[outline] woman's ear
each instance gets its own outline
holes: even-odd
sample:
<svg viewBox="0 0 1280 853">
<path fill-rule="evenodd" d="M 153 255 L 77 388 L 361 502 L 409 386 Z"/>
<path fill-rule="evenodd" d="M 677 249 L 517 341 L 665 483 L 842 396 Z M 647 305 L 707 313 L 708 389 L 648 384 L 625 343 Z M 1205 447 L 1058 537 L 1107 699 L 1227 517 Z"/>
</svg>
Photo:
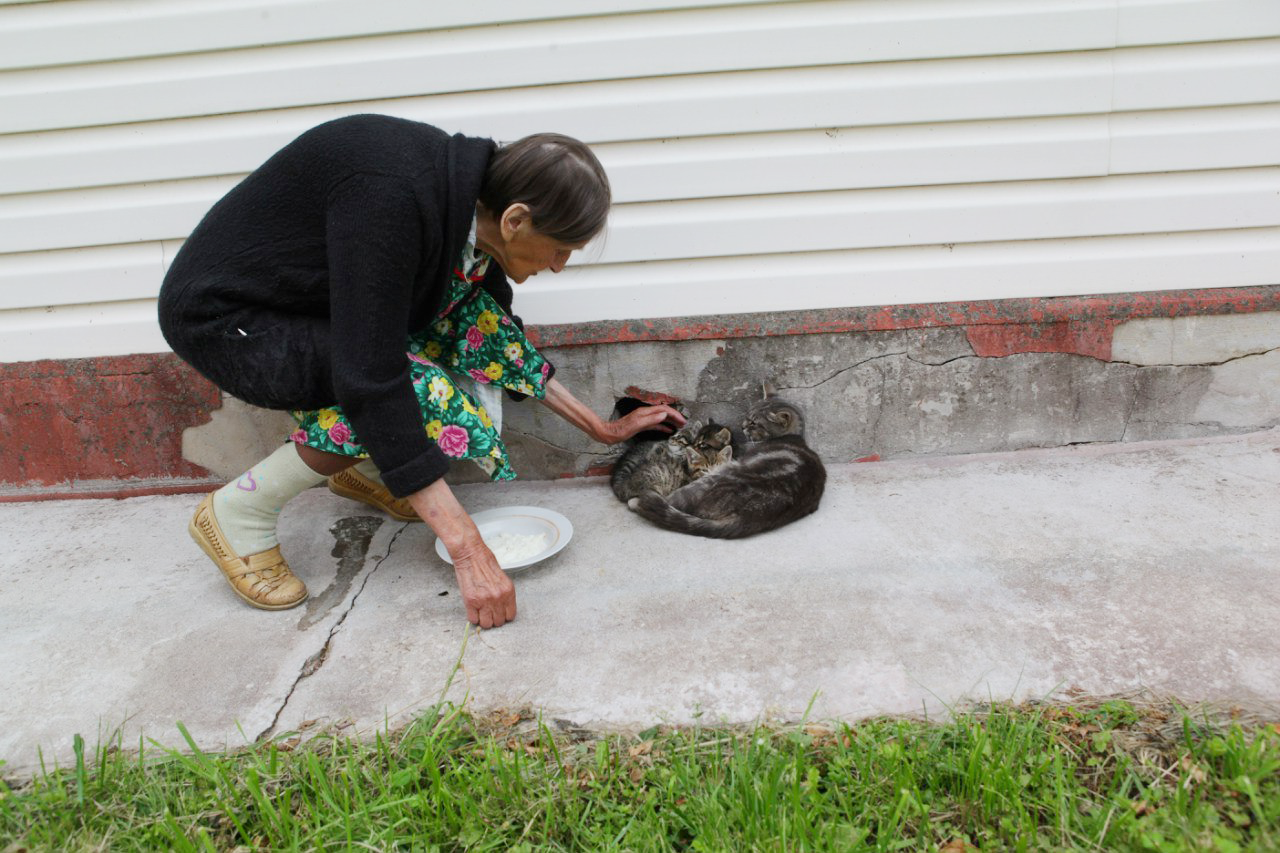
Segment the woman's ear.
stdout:
<svg viewBox="0 0 1280 853">
<path fill-rule="evenodd" d="M 500 222 L 504 241 L 509 241 L 519 234 L 532 228 L 530 207 L 523 203 L 514 203 L 503 212 Z"/>
</svg>

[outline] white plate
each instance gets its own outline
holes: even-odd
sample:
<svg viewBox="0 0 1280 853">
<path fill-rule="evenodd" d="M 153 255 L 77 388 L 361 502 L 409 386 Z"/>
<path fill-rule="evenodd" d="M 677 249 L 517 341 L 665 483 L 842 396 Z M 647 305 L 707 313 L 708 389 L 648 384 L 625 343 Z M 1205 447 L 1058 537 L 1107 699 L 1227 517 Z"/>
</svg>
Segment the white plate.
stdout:
<svg viewBox="0 0 1280 853">
<path fill-rule="evenodd" d="M 503 532 L 518 535 L 545 535 L 546 545 L 538 554 L 518 561 L 500 562 L 501 567 L 508 572 L 533 565 L 557 553 L 567 545 L 573 534 L 572 525 L 566 517 L 556 511 L 530 506 L 514 506 L 488 510 L 473 514 L 472 518 L 487 543 Z M 454 562 L 442 540 L 436 539 L 436 550 L 439 556 L 448 563 Z"/>
</svg>

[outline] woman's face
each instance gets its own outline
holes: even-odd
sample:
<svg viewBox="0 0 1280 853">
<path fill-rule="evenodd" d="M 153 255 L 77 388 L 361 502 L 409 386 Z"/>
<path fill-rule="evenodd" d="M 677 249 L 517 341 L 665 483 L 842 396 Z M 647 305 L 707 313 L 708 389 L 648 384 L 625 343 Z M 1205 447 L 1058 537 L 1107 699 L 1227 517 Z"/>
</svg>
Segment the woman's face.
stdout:
<svg viewBox="0 0 1280 853">
<path fill-rule="evenodd" d="M 565 267 L 572 252 L 581 249 L 584 244 L 568 245 L 529 229 L 527 233 L 518 233 L 505 245 L 505 258 L 499 258 L 499 262 L 505 272 L 515 283 L 519 284 L 545 270 L 558 273 Z"/>
<path fill-rule="evenodd" d="M 516 203 L 506 210 L 494 229 L 485 228 L 482 223 L 477 236 L 478 247 L 494 257 L 508 277 L 518 284 L 546 269 L 556 274 L 564 268 L 572 252 L 581 249 L 586 243 L 566 244 L 537 232 L 533 227 L 526 205 Z"/>
</svg>

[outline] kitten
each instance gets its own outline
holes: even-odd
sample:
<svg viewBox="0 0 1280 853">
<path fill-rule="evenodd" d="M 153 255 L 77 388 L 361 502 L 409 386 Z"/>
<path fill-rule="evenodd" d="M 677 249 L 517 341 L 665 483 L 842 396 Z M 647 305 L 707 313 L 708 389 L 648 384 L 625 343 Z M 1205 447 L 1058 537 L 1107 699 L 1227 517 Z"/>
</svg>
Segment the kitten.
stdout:
<svg viewBox="0 0 1280 853">
<path fill-rule="evenodd" d="M 742 425 L 750 445 L 739 457 L 671 493 L 667 498 L 646 494 L 628 500 L 629 507 L 658 526 L 679 532 L 714 538 L 740 538 L 775 529 L 816 511 L 825 487 L 826 471 L 819 457 L 804 441 L 803 416 L 797 407 L 775 399 L 753 405 Z"/>
<path fill-rule="evenodd" d="M 703 424 L 699 421 L 692 420 L 666 440 L 638 442 L 632 445 L 615 466 L 611 479 L 611 486 L 616 496 L 623 502 L 647 493 L 665 496 L 703 475 L 717 466 L 728 462 L 732 458 L 731 433 L 729 429 L 714 423 Z"/>
</svg>

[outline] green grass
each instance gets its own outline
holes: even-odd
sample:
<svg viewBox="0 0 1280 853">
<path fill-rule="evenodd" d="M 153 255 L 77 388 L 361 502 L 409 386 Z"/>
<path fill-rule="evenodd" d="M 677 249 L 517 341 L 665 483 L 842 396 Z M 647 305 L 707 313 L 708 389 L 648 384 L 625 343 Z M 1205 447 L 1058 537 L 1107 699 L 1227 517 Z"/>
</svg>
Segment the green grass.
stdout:
<svg viewBox="0 0 1280 853">
<path fill-rule="evenodd" d="M 118 743 L 88 751 L 78 739 L 74 767 L 46 770 L 33 779 L 0 785 L 0 850 L 160 849 L 671 850 L 1060 850 L 1280 850 L 1280 736 L 1274 723 L 1209 720 L 1174 708 L 1114 700 L 1065 704 L 997 705 L 937 722 L 892 718 L 857 723 L 753 728 L 655 728 L 639 736 L 601 735 L 543 724 L 526 713 L 476 718 L 444 705 L 404 729 L 366 742 L 325 733 L 304 741 L 290 736 L 236 752 L 179 751 L 151 747 L 125 751 Z"/>
</svg>

